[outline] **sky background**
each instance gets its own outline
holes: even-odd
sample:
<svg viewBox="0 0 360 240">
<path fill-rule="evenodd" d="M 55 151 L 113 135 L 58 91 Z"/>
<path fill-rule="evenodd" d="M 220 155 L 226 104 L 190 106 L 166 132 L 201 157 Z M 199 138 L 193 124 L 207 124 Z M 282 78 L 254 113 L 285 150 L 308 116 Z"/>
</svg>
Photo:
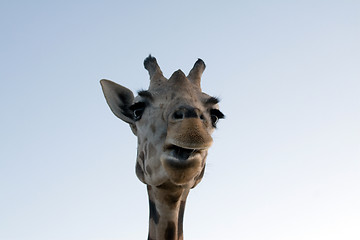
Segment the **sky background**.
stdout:
<svg viewBox="0 0 360 240">
<path fill-rule="evenodd" d="M 186 240 L 343 240 L 360 240 L 360 1 L 306 0 L 302 1 L 103 1 L 20 1 L 0 0 L 0 117 L 0 240 L 132 240 L 147 239 L 148 205 L 146 188 L 135 176 L 136 139 L 128 125 L 116 118 L 107 106 L 98 81 L 103 78 L 111 79 L 135 91 L 148 88 L 148 73 L 143 67 L 143 61 L 150 53 L 156 57 L 166 77 L 178 69 L 188 72 L 199 57 L 207 64 L 202 81 L 203 91 L 222 99 L 220 106 L 227 118 L 219 123 L 208 158 L 206 173 L 202 183 L 190 192 L 185 212 L 184 233 Z"/>
</svg>

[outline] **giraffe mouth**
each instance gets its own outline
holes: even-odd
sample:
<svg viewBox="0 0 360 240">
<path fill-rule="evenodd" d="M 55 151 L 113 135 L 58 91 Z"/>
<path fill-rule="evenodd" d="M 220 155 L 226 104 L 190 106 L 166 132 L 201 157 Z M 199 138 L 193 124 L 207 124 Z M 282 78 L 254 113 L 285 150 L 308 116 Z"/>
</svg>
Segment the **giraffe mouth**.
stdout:
<svg viewBox="0 0 360 240">
<path fill-rule="evenodd" d="M 189 148 L 180 147 L 180 146 L 172 144 L 170 144 L 164 147 L 168 159 L 170 160 L 174 160 L 182 162 L 183 161 L 191 160 L 195 158 L 200 154 L 202 150 L 201 149 Z"/>
<path fill-rule="evenodd" d="M 167 147 L 167 150 L 170 156 L 178 160 L 183 161 L 188 160 L 192 158 L 199 153 L 200 153 L 200 150 L 197 149 L 185 148 L 175 145 L 171 145 Z"/>
<path fill-rule="evenodd" d="M 178 185 L 182 185 L 188 183 L 193 180 L 195 176 L 199 174 L 204 166 L 204 161 L 206 157 L 207 153 L 207 149 L 200 149 L 183 147 L 173 144 L 169 144 L 164 146 L 164 151 L 161 157 L 161 162 L 167 173 L 169 177 L 172 182 Z"/>
</svg>

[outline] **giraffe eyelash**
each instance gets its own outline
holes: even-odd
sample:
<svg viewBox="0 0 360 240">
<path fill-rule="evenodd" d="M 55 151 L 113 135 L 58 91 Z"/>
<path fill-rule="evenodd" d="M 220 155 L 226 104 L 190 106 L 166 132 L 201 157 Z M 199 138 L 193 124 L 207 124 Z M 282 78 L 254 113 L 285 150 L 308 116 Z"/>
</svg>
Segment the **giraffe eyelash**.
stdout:
<svg viewBox="0 0 360 240">
<path fill-rule="evenodd" d="M 214 105 L 219 103 L 220 101 L 220 99 L 216 97 L 211 97 L 205 101 L 206 106 L 207 105 L 211 104 L 209 105 Z"/>
<path fill-rule="evenodd" d="M 151 101 L 153 100 L 153 95 L 148 91 L 144 90 L 140 90 L 138 93 L 138 95 Z"/>
</svg>

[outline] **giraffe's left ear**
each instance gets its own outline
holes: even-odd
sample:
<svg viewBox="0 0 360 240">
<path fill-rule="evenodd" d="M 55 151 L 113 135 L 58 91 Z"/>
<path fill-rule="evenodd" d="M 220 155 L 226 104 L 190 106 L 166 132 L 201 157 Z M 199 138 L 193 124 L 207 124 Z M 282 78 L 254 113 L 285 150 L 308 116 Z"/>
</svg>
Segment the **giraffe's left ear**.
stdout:
<svg viewBox="0 0 360 240">
<path fill-rule="evenodd" d="M 134 98 L 132 91 L 120 85 L 108 80 L 104 79 L 100 81 L 105 98 L 111 110 L 117 117 L 131 125 L 135 124 L 133 113 L 130 109 L 130 106 L 133 104 Z"/>
</svg>

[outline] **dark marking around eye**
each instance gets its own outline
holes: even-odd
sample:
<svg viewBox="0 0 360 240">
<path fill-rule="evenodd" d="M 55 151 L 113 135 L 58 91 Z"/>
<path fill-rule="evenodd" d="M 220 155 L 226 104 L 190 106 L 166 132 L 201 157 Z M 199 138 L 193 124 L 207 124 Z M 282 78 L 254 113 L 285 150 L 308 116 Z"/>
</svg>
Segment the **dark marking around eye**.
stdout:
<svg viewBox="0 0 360 240">
<path fill-rule="evenodd" d="M 133 114 L 133 119 L 136 121 L 140 120 L 143 113 L 145 109 L 146 105 L 146 103 L 144 102 L 138 102 L 134 104 L 129 107 L 130 111 L 131 110 Z"/>
<path fill-rule="evenodd" d="M 216 127 L 216 125 L 219 119 L 221 119 L 225 118 L 225 116 L 220 110 L 216 109 L 211 109 L 210 111 L 210 115 L 213 127 Z"/>
</svg>

